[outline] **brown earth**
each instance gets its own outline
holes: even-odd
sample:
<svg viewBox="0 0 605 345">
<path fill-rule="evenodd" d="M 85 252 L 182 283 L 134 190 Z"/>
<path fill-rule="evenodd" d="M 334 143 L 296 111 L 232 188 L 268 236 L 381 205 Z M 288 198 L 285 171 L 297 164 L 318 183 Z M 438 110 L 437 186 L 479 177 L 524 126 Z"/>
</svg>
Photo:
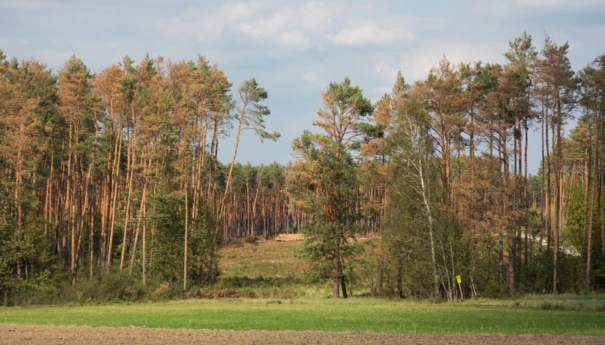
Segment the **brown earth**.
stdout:
<svg viewBox="0 0 605 345">
<path fill-rule="evenodd" d="M 299 233 L 295 234 L 280 234 L 275 237 L 275 241 L 280 242 L 296 242 L 305 240 L 304 234 Z M 349 237 L 346 241 L 351 242 L 355 241 L 360 242 L 366 242 L 364 241 L 379 239 L 380 235 L 376 233 L 370 233 L 366 236 L 358 237 L 354 239 Z"/>
<path fill-rule="evenodd" d="M 275 241 L 282 242 L 302 241 L 306 239 L 305 238 L 303 234 L 279 234 L 275 239 Z"/>
<path fill-rule="evenodd" d="M 605 344 L 605 338 L 556 336 L 545 335 L 529 336 L 477 336 L 449 335 L 445 336 L 435 335 L 399 335 L 368 333 L 297 332 L 291 331 L 280 332 L 254 331 L 195 330 L 175 329 L 153 329 L 133 327 L 124 327 L 120 328 L 100 327 L 51 326 L 0 324 L 0 344 L 30 344 L 34 345 L 73 344 L 126 344 L 130 345 L 147 344 L 168 344 L 172 345 L 183 344 L 210 344 L 215 345 L 250 344 L 345 344 L 349 345 L 374 344 L 394 344 L 411 345 L 448 344 L 452 345 L 481 344 L 500 344 L 504 345 L 523 344 Z"/>
</svg>

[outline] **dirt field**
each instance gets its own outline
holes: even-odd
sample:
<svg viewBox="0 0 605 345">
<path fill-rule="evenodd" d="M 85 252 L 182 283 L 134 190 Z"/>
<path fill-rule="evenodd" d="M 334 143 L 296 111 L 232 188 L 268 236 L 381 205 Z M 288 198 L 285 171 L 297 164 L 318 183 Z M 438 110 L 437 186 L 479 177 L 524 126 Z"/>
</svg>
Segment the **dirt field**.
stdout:
<svg viewBox="0 0 605 345">
<path fill-rule="evenodd" d="M 399 335 L 364 333 L 291 332 L 277 332 L 255 331 L 245 332 L 214 330 L 185 330 L 140 328 L 132 327 L 128 328 L 53 326 L 0 324 L 0 344 L 30 344 L 34 345 L 75 344 L 126 344 L 130 345 L 147 344 L 207 344 L 218 345 L 243 344 L 247 345 L 258 344 L 343 344 L 351 345 L 372 344 L 412 344 L 416 345 L 433 344 L 465 345 L 470 344 L 501 344 L 505 345 L 522 344 L 605 344 L 605 338 L 594 338 L 588 337 L 578 338 L 574 337 L 541 335 L 537 336 L 457 336 L 411 335 Z"/>
</svg>

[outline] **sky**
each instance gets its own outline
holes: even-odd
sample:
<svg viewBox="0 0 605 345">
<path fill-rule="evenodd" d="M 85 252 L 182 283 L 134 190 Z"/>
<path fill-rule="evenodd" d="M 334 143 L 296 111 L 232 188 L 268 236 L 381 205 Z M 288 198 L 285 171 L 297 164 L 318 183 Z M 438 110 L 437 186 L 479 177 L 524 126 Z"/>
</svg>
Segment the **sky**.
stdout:
<svg viewBox="0 0 605 345">
<path fill-rule="evenodd" d="M 266 104 L 273 112 L 267 119 L 267 129 L 280 131 L 281 137 L 277 142 L 261 141 L 251 132 L 243 133 L 238 154 L 238 162 L 256 164 L 285 163 L 293 159 L 290 143 L 306 129 L 311 129 L 321 103 L 321 92 L 333 81 L 341 82 L 347 76 L 374 101 L 391 90 L 397 71 L 401 71 L 408 82 L 424 79 L 444 54 L 453 63 L 479 61 L 503 64 L 509 41 L 527 32 L 533 37 L 535 45 L 540 49 L 546 33 L 558 44 L 570 43 L 569 57 L 575 70 L 580 69 L 605 52 L 605 0 L 435 0 L 413 1 L 400 0 L 346 1 L 252 0 L 248 1 L 138 0 L 0 0 L 0 48 L 8 56 L 21 60 L 34 57 L 56 71 L 73 54 L 82 59 L 92 72 L 97 72 L 129 55 L 138 62 L 148 52 L 152 58 L 159 55 L 176 60 L 197 59 L 198 54 L 217 64 L 236 86 L 253 76 L 270 94 Z M 541 154 L 540 132 L 530 133 L 529 171 L 537 172 Z M 234 139 L 232 135 L 221 142 L 219 157 L 223 162 L 231 161 Z"/>
</svg>

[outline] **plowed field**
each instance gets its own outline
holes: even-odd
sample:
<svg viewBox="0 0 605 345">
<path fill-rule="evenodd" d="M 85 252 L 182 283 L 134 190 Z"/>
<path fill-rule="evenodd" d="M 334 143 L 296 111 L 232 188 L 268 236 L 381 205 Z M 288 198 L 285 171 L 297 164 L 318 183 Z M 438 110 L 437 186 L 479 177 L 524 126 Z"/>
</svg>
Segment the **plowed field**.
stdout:
<svg viewBox="0 0 605 345">
<path fill-rule="evenodd" d="M 123 327 L 119 328 L 101 327 L 49 326 L 0 324 L 0 344 L 19 344 L 43 345 L 66 344 L 84 345 L 99 344 L 126 344 L 130 345 L 147 344 L 165 344 L 176 345 L 201 344 L 224 345 L 242 344 L 247 345 L 258 344 L 275 345 L 290 344 L 345 344 L 349 345 L 376 344 L 386 345 L 391 344 L 411 345 L 448 344 L 452 345 L 483 344 L 505 345 L 524 344 L 575 344 L 579 345 L 590 344 L 605 344 L 605 338 L 587 337 L 576 337 L 541 335 L 531 336 L 473 336 L 451 335 L 444 336 L 434 335 L 399 335 L 372 333 L 295 332 L 291 331 L 274 332 L 262 331 L 188 330 L 142 328 L 138 327 Z"/>
</svg>

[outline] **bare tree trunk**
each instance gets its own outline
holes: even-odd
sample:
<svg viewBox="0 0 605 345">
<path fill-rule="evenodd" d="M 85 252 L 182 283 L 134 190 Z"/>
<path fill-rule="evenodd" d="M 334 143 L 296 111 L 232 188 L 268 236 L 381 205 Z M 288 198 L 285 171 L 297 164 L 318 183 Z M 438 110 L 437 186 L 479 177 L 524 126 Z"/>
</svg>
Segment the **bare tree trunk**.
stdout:
<svg viewBox="0 0 605 345">
<path fill-rule="evenodd" d="M 143 210 L 143 220 L 142 247 L 142 280 L 143 286 L 146 286 L 146 239 L 147 235 L 146 226 L 146 205 L 144 205 Z"/>
<path fill-rule="evenodd" d="M 553 133 L 552 139 L 553 143 L 553 152 L 554 156 L 553 167 L 555 171 L 555 196 L 555 203 L 554 207 L 555 215 L 553 231 L 554 242 L 553 255 L 553 293 L 558 293 L 558 282 L 559 260 L 559 243 L 561 204 L 561 190 L 560 186 L 561 180 L 561 150 L 560 146 L 561 136 L 561 123 L 560 102 L 557 97 L 555 101 L 558 107 L 557 116 L 557 123 L 553 123 L 552 127 Z"/>
<path fill-rule="evenodd" d="M 90 211 L 90 220 L 89 247 L 89 255 L 90 259 L 89 266 L 89 279 L 92 280 L 93 276 L 94 251 L 94 213 Z"/>
<path fill-rule="evenodd" d="M 545 136 L 547 168 L 546 183 L 546 208 L 547 218 L 546 216 L 547 224 L 547 250 L 551 250 L 552 228 L 552 206 L 551 199 L 552 195 L 551 188 L 551 164 L 549 142 L 549 127 L 548 108 L 549 110 L 548 101 L 548 97 L 547 99 L 545 123 Z"/>
<path fill-rule="evenodd" d="M 146 200 L 147 179 L 145 176 L 145 181 L 144 183 L 140 206 L 139 208 L 137 225 L 132 252 L 129 270 L 129 274 L 132 274 L 132 270 L 134 265 L 135 258 L 141 224 L 142 220 L 144 223 L 144 212 Z M 146 168 L 143 173 L 146 175 Z M 151 165 L 151 159 L 148 164 Z"/>
<path fill-rule="evenodd" d="M 587 233 L 586 252 L 586 269 L 585 286 L 586 290 L 590 290 L 591 286 L 591 255 L 592 243 L 593 221 L 593 215 L 595 195 L 595 187 L 596 185 L 593 181 L 592 186 L 591 195 L 591 199 L 589 207 L 589 217 Z"/>
<path fill-rule="evenodd" d="M 540 188 L 541 196 L 541 201 L 540 205 L 541 215 L 541 221 L 540 238 L 539 247 L 540 261 L 542 260 L 542 256 L 544 233 L 547 226 L 546 215 L 546 205 L 547 201 L 545 183 L 546 170 L 545 157 L 545 128 L 546 116 L 544 106 L 542 106 L 541 133 L 541 173 L 541 190 Z"/>
<path fill-rule="evenodd" d="M 431 258 L 433 274 L 434 282 L 434 289 L 435 297 L 439 296 L 439 281 L 437 273 L 436 264 L 435 247 L 434 243 L 433 228 L 434 230 L 431 208 L 428 196 L 428 185 L 425 183 L 422 163 L 419 159 L 418 167 L 418 171 L 420 179 L 421 185 L 422 195 L 429 223 L 429 236 L 431 251 Z"/>
<path fill-rule="evenodd" d="M 341 286 L 342 290 L 343 298 L 348 298 L 347 289 L 346 290 L 345 276 L 343 275 L 341 275 L 340 282 L 341 282 Z"/>
<path fill-rule="evenodd" d="M 404 297 L 403 292 L 403 268 L 402 259 L 398 257 L 397 264 L 397 290 L 399 298 L 403 298 Z M 382 286 L 381 289 L 382 291 Z"/>
<path fill-rule="evenodd" d="M 187 288 L 187 281 L 188 259 L 188 225 L 189 221 L 188 212 L 189 207 L 188 204 L 188 193 L 187 182 L 185 185 L 185 222 L 184 245 L 184 260 L 183 258 L 184 263 L 183 284 L 183 290 L 185 291 Z"/>
<path fill-rule="evenodd" d="M 116 139 L 116 146 L 114 152 L 112 180 L 112 189 L 111 191 L 112 195 L 110 215 L 110 225 L 109 242 L 107 252 L 107 259 L 106 264 L 107 270 L 111 264 L 112 260 L 112 255 L 113 239 L 115 223 L 116 212 L 117 202 L 117 194 L 119 187 L 119 177 L 120 173 L 119 164 L 119 160 L 121 155 L 122 143 L 122 133 L 121 122 L 120 125 L 120 130 L 118 131 L 118 135 Z"/>
<path fill-rule="evenodd" d="M 134 166 L 136 161 L 136 123 L 135 118 L 134 103 L 131 108 L 132 120 L 132 128 L 129 132 L 128 164 L 127 171 L 128 194 L 127 199 L 124 223 L 124 229 L 122 247 L 120 263 L 120 271 L 122 271 L 124 263 L 127 246 L 127 241 L 128 227 L 130 216 L 130 207 L 133 189 Z"/>
<path fill-rule="evenodd" d="M 589 210 L 590 194 L 592 191 L 590 188 L 591 176 L 590 178 L 591 170 L 591 160 L 590 145 L 587 145 L 585 150 L 587 158 L 584 164 L 584 191 L 585 195 L 584 202 L 584 209 L 583 232 L 583 253 L 585 260 L 587 257 L 587 251 L 588 247 L 587 243 L 588 239 L 588 224 Z"/>
<path fill-rule="evenodd" d="M 340 242 L 337 236 L 334 240 L 333 269 L 333 293 L 332 298 L 339 298 L 339 282 L 341 277 L 340 260 Z"/>
</svg>

